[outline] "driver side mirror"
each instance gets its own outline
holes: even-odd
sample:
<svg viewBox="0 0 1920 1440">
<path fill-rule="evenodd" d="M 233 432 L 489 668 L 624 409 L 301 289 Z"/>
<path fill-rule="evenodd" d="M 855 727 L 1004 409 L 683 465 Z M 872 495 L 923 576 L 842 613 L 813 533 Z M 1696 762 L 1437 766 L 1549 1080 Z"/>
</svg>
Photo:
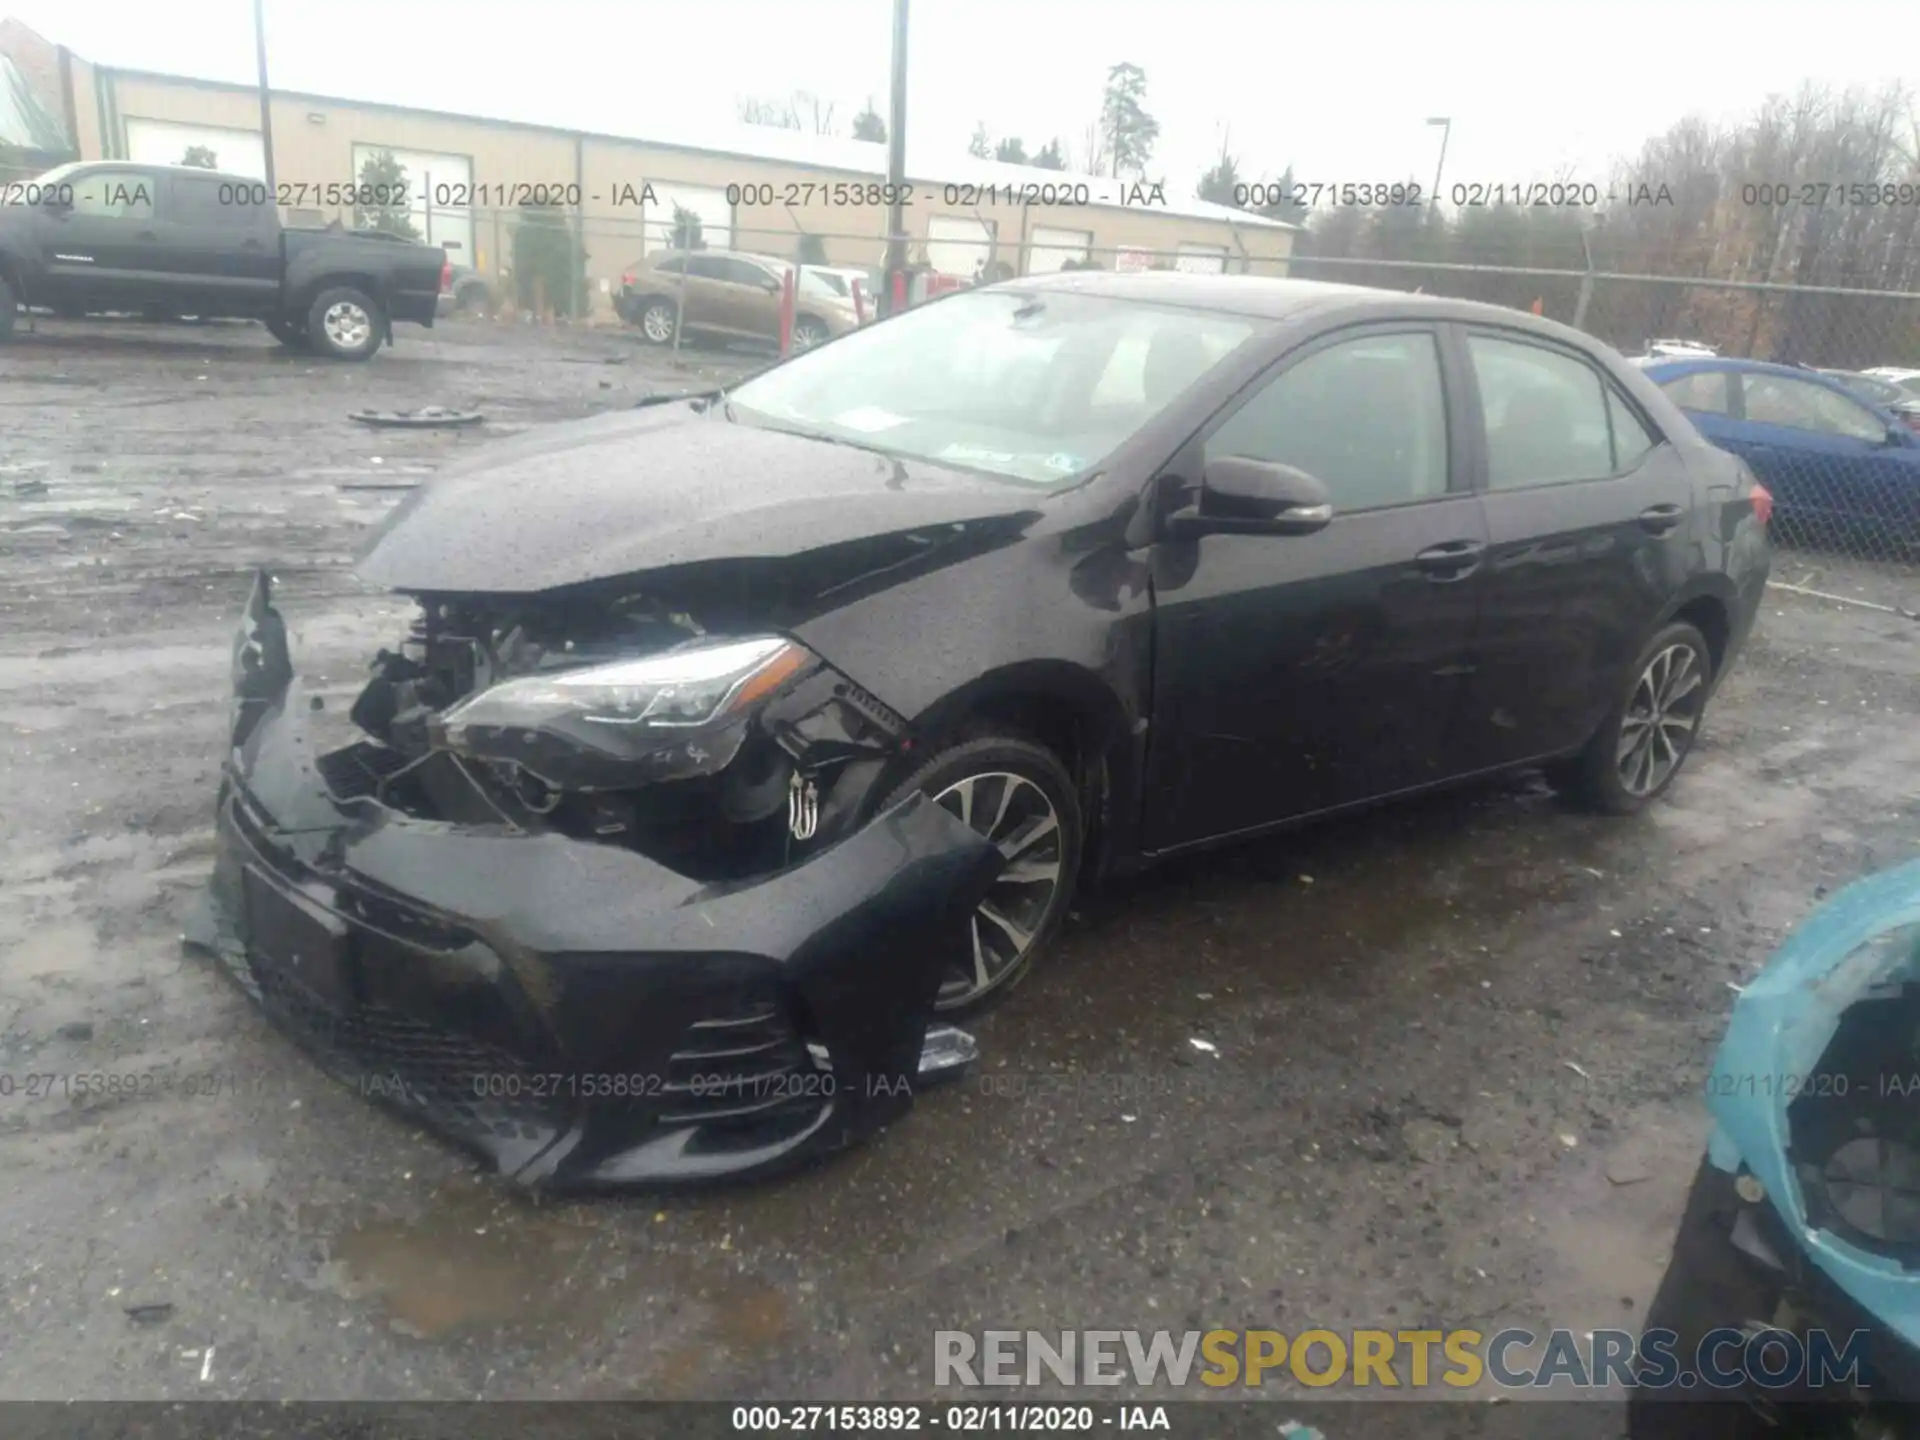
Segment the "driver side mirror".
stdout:
<svg viewBox="0 0 1920 1440">
<path fill-rule="evenodd" d="M 1239 456 L 1222 456 L 1207 462 L 1195 502 L 1167 517 L 1166 530 L 1171 538 L 1186 539 L 1217 533 L 1280 535 L 1305 535 L 1324 529 L 1334 516 L 1331 499 L 1322 481 L 1296 467 Z"/>
</svg>

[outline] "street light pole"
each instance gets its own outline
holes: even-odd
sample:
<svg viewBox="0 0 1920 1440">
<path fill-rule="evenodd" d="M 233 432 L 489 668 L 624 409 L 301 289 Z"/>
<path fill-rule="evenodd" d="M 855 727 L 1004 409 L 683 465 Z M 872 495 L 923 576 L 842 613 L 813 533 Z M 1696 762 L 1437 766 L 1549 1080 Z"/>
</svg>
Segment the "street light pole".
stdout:
<svg viewBox="0 0 1920 1440">
<path fill-rule="evenodd" d="M 253 6 L 256 35 L 258 89 L 265 184 L 270 202 L 277 193 L 275 181 L 267 58 L 263 16 L 263 0 L 254 0 Z"/>
<path fill-rule="evenodd" d="M 1451 121 L 1449 117 L 1433 117 L 1426 121 L 1427 127 L 1437 126 L 1444 127 L 1433 187 L 1432 205 L 1437 209 L 1442 194 L 1440 188 L 1448 140 L 1450 136 Z"/>
<path fill-rule="evenodd" d="M 881 316 L 890 316 L 905 305 L 904 291 L 908 240 L 905 231 L 905 151 L 909 0 L 893 0 L 893 21 L 887 170 L 888 226 L 885 266 L 885 281 L 879 307 Z"/>
</svg>

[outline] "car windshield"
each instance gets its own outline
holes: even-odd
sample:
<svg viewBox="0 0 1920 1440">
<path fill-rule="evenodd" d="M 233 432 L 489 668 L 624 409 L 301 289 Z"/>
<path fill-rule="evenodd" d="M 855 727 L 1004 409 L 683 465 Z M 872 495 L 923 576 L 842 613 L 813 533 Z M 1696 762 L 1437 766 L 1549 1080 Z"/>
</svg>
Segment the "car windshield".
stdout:
<svg viewBox="0 0 1920 1440">
<path fill-rule="evenodd" d="M 1252 318 L 1080 295 L 997 289 L 960 293 L 852 334 L 748 381 L 728 396 L 735 418 L 813 433 L 885 453 L 937 461 L 1037 485 L 1058 485 L 1092 468 L 1255 332 Z"/>
</svg>

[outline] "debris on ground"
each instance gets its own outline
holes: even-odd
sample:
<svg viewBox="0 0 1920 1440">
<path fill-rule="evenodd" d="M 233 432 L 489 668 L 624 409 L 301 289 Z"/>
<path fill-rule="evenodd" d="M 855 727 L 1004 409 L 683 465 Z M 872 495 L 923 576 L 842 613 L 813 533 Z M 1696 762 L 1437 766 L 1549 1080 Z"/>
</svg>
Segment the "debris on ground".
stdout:
<svg viewBox="0 0 1920 1440">
<path fill-rule="evenodd" d="M 428 406 L 409 411 L 382 411 L 366 410 L 351 412 L 348 418 L 356 422 L 376 428 L 448 428 L 469 426 L 482 423 L 485 417 L 481 412 L 456 410 L 438 406 Z"/>
<path fill-rule="evenodd" d="M 127 1315 L 138 1324 L 154 1324 L 166 1320 L 172 1315 L 174 1308 L 173 1302 L 162 1302 L 141 1303 L 124 1307 Z"/>
</svg>

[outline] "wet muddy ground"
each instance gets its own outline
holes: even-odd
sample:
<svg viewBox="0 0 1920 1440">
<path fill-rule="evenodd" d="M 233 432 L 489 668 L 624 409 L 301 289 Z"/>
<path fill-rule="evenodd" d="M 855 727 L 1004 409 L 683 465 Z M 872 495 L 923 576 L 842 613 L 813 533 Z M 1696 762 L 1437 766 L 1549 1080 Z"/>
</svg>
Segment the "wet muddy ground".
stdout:
<svg viewBox="0 0 1920 1440">
<path fill-rule="evenodd" d="M 1637 1326 L 1706 1130 L 1696 1091 L 1737 985 L 1825 892 L 1912 854 L 1920 834 L 1920 622 L 1777 592 L 1671 800 L 1634 821 L 1580 817 L 1526 779 L 1379 813 L 1172 867 L 1085 904 L 1063 947 L 979 1033 L 983 1063 L 867 1148 L 783 1183 L 701 1196 L 536 1204 L 476 1175 L 464 1159 L 325 1079 L 177 938 L 208 864 L 231 630 L 254 562 L 275 570 L 302 672 L 338 712 L 405 610 L 353 582 L 347 564 L 365 527 L 445 458 L 518 427 L 587 413 L 739 370 L 740 357 L 668 359 L 617 336 L 447 327 L 356 367 L 286 355 L 256 329 L 49 326 L 0 352 L 0 1226 L 0 1397 L 925 1397 L 936 1329 Z M 1776 573 L 1913 607 L 1920 577 L 1785 555 Z M 392 433 L 349 424 L 347 411 L 427 404 L 484 409 L 478 432 Z"/>
</svg>

